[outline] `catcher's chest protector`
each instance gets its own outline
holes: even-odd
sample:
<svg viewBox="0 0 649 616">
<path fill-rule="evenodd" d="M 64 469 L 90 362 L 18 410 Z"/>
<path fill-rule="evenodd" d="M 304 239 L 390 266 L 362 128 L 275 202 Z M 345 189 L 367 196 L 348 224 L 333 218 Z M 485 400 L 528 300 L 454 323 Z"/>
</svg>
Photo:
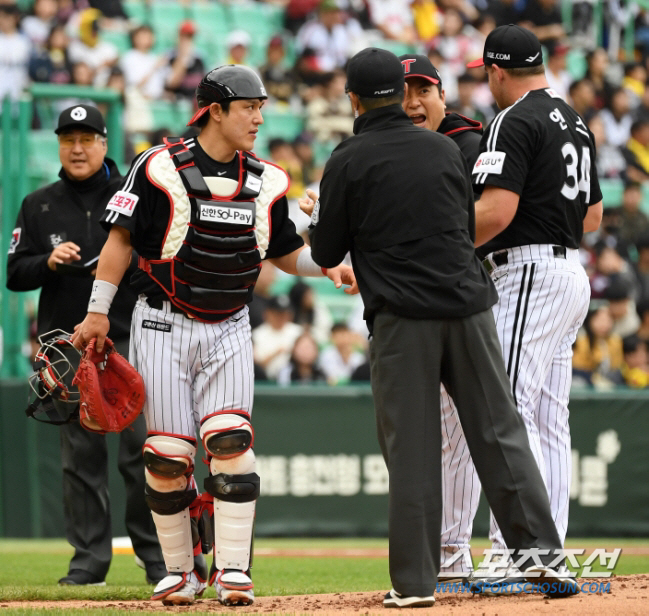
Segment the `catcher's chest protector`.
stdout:
<svg viewBox="0 0 649 616">
<path fill-rule="evenodd" d="M 188 314 L 202 321 L 217 322 L 227 319 L 252 299 L 252 293 L 270 238 L 270 206 L 287 192 L 289 184 L 287 174 L 279 168 L 259 160 L 248 153 L 239 153 L 239 181 L 223 178 L 204 178 L 194 162 L 194 156 L 181 139 L 166 139 L 168 147 L 151 156 L 147 164 L 147 173 L 152 182 L 166 192 L 170 199 L 170 218 L 159 261 L 140 258 L 139 265 L 160 285 L 173 303 Z"/>
</svg>

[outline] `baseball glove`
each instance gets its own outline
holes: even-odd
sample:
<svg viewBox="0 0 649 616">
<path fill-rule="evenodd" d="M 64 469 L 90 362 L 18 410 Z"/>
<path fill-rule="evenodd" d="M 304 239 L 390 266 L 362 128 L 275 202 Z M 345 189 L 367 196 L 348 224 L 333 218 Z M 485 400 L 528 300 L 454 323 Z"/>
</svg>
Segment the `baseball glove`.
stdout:
<svg viewBox="0 0 649 616">
<path fill-rule="evenodd" d="M 140 413 L 145 399 L 144 384 L 142 378 L 128 361 L 116 351 L 110 338 L 105 339 L 103 352 L 99 353 L 95 350 L 96 338 L 91 340 L 85 349 L 73 381 L 78 387 L 80 394 L 80 422 L 83 427 L 92 432 L 103 434 L 107 432 L 120 432 L 134 422 Z"/>
</svg>

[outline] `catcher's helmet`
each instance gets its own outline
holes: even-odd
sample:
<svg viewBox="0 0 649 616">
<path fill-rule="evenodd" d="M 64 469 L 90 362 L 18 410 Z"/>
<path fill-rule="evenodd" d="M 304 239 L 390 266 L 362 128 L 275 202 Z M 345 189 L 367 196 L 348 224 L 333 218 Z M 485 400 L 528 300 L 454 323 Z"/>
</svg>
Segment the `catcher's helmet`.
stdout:
<svg viewBox="0 0 649 616">
<path fill-rule="evenodd" d="M 264 99 L 268 97 L 264 86 L 260 78 L 253 69 L 240 65 L 225 65 L 212 70 L 203 77 L 196 90 L 196 98 L 199 109 L 188 123 L 189 126 L 193 125 L 206 113 L 211 103 L 217 103 L 226 100 L 249 99 Z"/>
<path fill-rule="evenodd" d="M 27 415 L 42 422 L 60 425 L 71 421 L 78 416 L 80 396 L 78 388 L 71 384 L 79 364 L 81 353 L 70 341 L 70 334 L 62 330 L 58 329 L 41 335 L 38 339 L 41 346 L 35 357 L 34 364 L 35 373 L 29 377 L 29 384 L 36 396 L 26 410 Z"/>
</svg>

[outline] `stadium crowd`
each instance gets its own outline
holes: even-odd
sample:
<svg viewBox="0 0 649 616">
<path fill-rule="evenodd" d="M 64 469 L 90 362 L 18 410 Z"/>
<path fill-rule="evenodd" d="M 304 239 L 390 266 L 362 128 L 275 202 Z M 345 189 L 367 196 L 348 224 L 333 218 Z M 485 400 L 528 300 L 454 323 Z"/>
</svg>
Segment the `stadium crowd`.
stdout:
<svg viewBox="0 0 649 616">
<path fill-rule="evenodd" d="M 18 99 L 31 82 L 74 84 L 118 89 L 123 98 L 127 164 L 140 150 L 171 134 L 171 127 L 152 123 L 150 105 L 156 101 L 184 102 L 191 113 L 195 87 L 205 72 L 220 63 L 244 63 L 258 70 L 268 90 L 267 110 L 281 110 L 304 119 L 303 130 L 296 138 L 274 133 L 270 122 L 260 152 L 287 170 L 291 177 L 292 217 L 301 233 L 309 223 L 296 204 L 307 187 L 316 190 L 328 152 L 352 132 L 353 117 L 345 93 L 345 63 L 355 53 L 366 46 L 382 46 L 398 53 L 426 53 L 440 71 L 448 110 L 488 123 L 497 113 L 482 67 L 467 70 L 466 63 L 481 57 L 485 37 L 496 26 L 514 22 L 533 30 L 544 45 L 547 77 L 554 90 L 580 113 L 596 138 L 599 178 L 624 184 L 621 198 L 605 198 L 605 215 L 600 231 L 585 235 L 581 252 L 591 280 L 592 308 L 577 339 L 573 363 L 576 385 L 649 387 L 649 219 L 643 206 L 649 193 L 649 11 L 630 1 L 571 1 L 567 11 L 560 0 L 268 0 L 282 18 L 277 30 L 260 35 L 253 27 L 224 30 L 217 24 L 197 22 L 195 6 L 214 4 L 213 0 L 166 3 L 182 6 L 181 19 L 163 32 L 146 18 L 161 0 L 40 0 L 16 2 L 0 0 L 0 98 Z M 322 382 L 332 384 L 368 379 L 367 336 L 359 298 L 351 299 L 343 315 L 332 313 L 326 297 L 304 282 L 286 281 L 268 262 L 263 268 L 251 307 L 257 377 L 282 384 Z M 213 28 L 222 33 L 217 46 L 206 50 L 199 35 Z M 635 44 L 631 53 L 622 45 L 630 27 Z M 56 101 L 55 114 L 76 101 L 68 99 Z M 114 42 L 120 36 L 127 37 L 128 47 L 122 50 Z M 248 2 L 248 9 L 262 8 L 263 2 Z M 34 129 L 43 120 L 35 108 Z M 233 0 L 223 6 L 243 4 Z"/>
</svg>

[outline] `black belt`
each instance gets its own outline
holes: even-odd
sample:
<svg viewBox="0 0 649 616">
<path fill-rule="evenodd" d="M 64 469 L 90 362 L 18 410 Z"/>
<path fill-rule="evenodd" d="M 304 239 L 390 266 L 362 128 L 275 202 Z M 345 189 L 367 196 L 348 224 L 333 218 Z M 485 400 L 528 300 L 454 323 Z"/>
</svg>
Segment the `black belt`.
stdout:
<svg viewBox="0 0 649 616">
<path fill-rule="evenodd" d="M 492 254 L 491 259 L 486 258 L 482 261 L 483 265 L 489 274 L 493 271 L 495 267 L 499 267 L 508 263 L 508 257 L 507 250 L 503 250 Z M 566 247 L 557 245 L 553 245 L 552 248 L 554 257 L 566 259 L 567 255 Z"/>
<path fill-rule="evenodd" d="M 163 301 L 169 301 L 162 298 L 163 297 L 153 298 L 148 298 L 148 296 L 145 300 L 148 305 L 153 308 L 159 310 L 163 308 Z M 169 302 L 170 306 L 170 312 L 174 313 L 182 314 L 186 316 L 188 315 L 186 313 L 171 302 Z"/>
</svg>

